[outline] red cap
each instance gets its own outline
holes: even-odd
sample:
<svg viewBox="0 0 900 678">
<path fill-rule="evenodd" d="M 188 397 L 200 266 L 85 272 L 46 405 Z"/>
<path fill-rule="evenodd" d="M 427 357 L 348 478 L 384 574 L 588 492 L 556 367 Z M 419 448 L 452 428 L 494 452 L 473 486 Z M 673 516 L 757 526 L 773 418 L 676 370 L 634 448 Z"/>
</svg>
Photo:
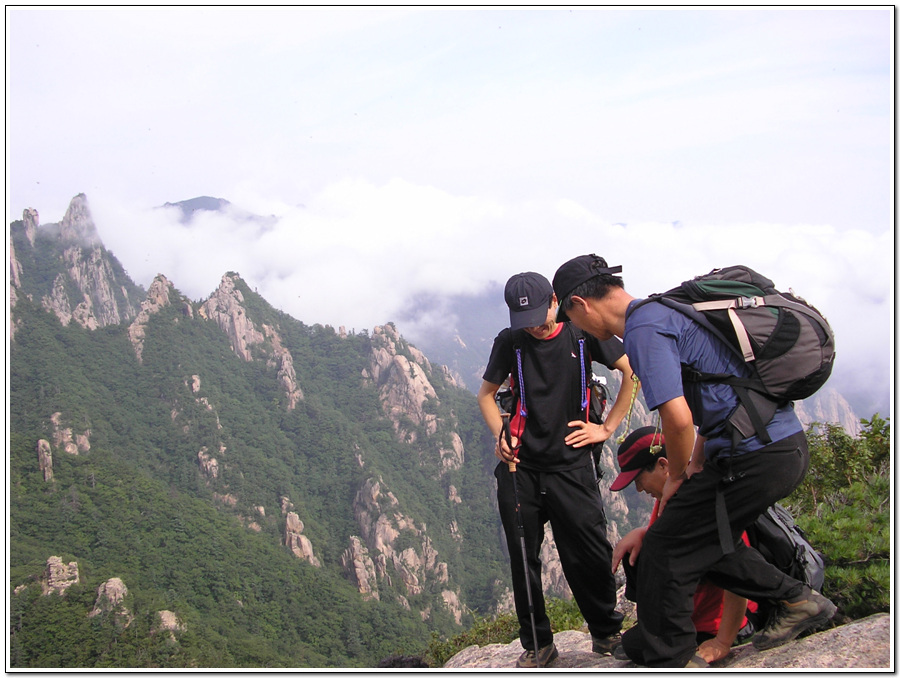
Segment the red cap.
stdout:
<svg viewBox="0 0 900 678">
<path fill-rule="evenodd" d="M 610 490 L 615 491 L 621 490 L 628 486 L 642 470 L 659 458 L 666 456 L 665 441 L 661 432 L 655 426 L 646 426 L 631 432 L 618 449 L 617 458 L 621 472 L 610 486 Z"/>
</svg>

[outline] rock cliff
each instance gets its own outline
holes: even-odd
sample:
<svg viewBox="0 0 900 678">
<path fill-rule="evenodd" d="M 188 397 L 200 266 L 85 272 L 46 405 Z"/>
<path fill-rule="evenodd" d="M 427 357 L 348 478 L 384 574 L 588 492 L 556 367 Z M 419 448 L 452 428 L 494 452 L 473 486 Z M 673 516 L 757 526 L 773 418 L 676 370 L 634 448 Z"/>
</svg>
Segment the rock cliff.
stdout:
<svg viewBox="0 0 900 678">
<path fill-rule="evenodd" d="M 228 337 L 236 355 L 247 362 L 254 360 L 254 352 L 277 372 L 277 378 L 287 398 L 287 409 L 292 411 L 304 396 L 298 382 L 291 354 L 283 345 L 282 339 L 276 328 L 265 324 L 259 327 L 249 318 L 245 307 L 243 294 L 236 284 L 240 277 L 232 272 L 223 276 L 219 287 L 200 308 L 199 313 L 201 317 L 214 321 Z"/>
<path fill-rule="evenodd" d="M 354 516 L 362 535 L 351 535 L 349 545 L 342 555 L 341 564 L 348 579 L 355 583 L 361 594 L 368 599 L 381 599 L 381 591 L 391 591 L 408 609 L 410 598 L 420 596 L 427 588 L 435 585 L 441 589 L 441 596 L 445 606 L 459 623 L 462 615 L 462 608 L 458 597 L 459 591 L 449 589 L 449 573 L 447 564 L 439 560 L 439 555 L 427 533 L 427 528 L 401 512 L 397 498 L 383 486 L 383 480 L 370 478 L 359 491 L 354 502 Z M 422 614 L 426 619 L 430 611 L 425 609 Z"/>
<path fill-rule="evenodd" d="M 296 512 L 288 512 L 286 517 L 284 543 L 297 558 L 308 562 L 315 567 L 321 567 L 321 563 L 318 558 L 314 555 L 312 544 L 308 538 L 302 534 L 304 526 Z"/>
<path fill-rule="evenodd" d="M 60 595 L 64 595 L 67 589 L 73 585 L 78 583 L 80 579 L 78 565 L 76 561 L 69 562 L 68 564 L 64 563 L 61 557 L 57 556 L 50 556 L 47 561 L 47 565 L 41 583 L 43 595 L 49 595 L 55 593 Z"/>
<path fill-rule="evenodd" d="M 842 669 L 846 670 L 893 669 L 892 628 L 890 615 L 880 614 L 799 639 L 782 646 L 761 652 L 749 644 L 734 648 L 727 657 L 712 665 L 713 669 L 751 670 L 756 669 Z M 566 631 L 555 635 L 554 640 L 560 655 L 546 670 L 579 669 L 634 670 L 637 666 L 629 661 L 621 661 L 609 656 L 603 657 L 591 652 L 591 639 L 588 633 L 580 631 Z M 442 668 L 460 670 L 480 670 L 512 668 L 523 649 L 518 639 L 511 643 L 467 647 L 448 661 Z"/>
<path fill-rule="evenodd" d="M 23 218 L 11 232 L 10 279 L 12 308 L 21 294 L 39 298 L 43 307 L 55 314 L 64 326 L 73 320 L 81 326 L 92 330 L 129 320 L 136 315 L 135 287 L 117 262 L 101 243 L 84 194 L 80 194 L 72 199 L 65 215 L 60 223 L 40 226 L 37 211 L 30 208 L 23 211 Z M 27 257 L 29 261 L 40 261 L 45 270 L 40 271 L 40 277 L 54 276 L 49 290 L 25 286 L 22 260 Z M 16 240 L 15 233 L 21 233 L 21 237 Z M 36 258 L 38 248 L 42 254 Z"/>
<path fill-rule="evenodd" d="M 53 466 L 52 453 L 49 441 L 44 439 L 40 439 L 37 444 L 37 451 L 39 468 L 42 473 L 45 482 L 53 481 Z"/>
<path fill-rule="evenodd" d="M 128 594 L 128 590 L 123 581 L 117 577 L 113 577 L 102 583 L 97 590 L 97 597 L 93 609 L 88 613 L 88 617 L 95 617 L 99 615 L 106 615 L 113 620 L 116 626 L 123 628 L 129 627 L 135 616 L 126 606 L 124 600 Z"/>
<path fill-rule="evenodd" d="M 175 613 L 169 610 L 162 610 L 157 612 L 157 626 L 153 629 L 152 633 L 161 632 L 167 634 L 170 641 L 175 642 L 177 641 L 176 633 L 181 633 L 186 629 L 186 625 L 181 620 Z"/>
<path fill-rule="evenodd" d="M 128 328 L 128 334 L 136 355 L 138 362 L 142 362 L 143 349 L 146 330 L 150 317 L 158 313 L 163 309 L 171 305 L 178 295 L 172 283 L 164 275 L 158 274 L 151 284 L 146 297 L 140 304 L 140 310 Z M 185 317 L 193 317 L 193 309 L 189 301 L 184 298 L 178 299 L 182 306 L 182 311 Z"/>
<path fill-rule="evenodd" d="M 363 372 L 362 377 L 377 388 L 384 413 L 392 423 L 398 441 L 414 444 L 420 441 L 420 435 L 427 437 L 434 436 L 438 431 L 450 429 L 447 443 L 440 446 L 441 471 L 460 469 L 464 461 L 464 446 L 457 432 L 435 413 L 439 400 L 431 379 L 436 370 L 421 352 L 401 338 L 395 326 L 390 324 L 375 327 L 372 334 L 372 349 L 368 366 Z M 455 383 L 448 369 L 442 366 L 441 372 L 447 383 Z"/>
<path fill-rule="evenodd" d="M 827 385 L 809 399 L 795 402 L 795 410 L 804 428 L 808 428 L 813 422 L 838 424 L 852 437 L 857 437 L 862 430 L 860 421 L 849 404 L 837 391 Z"/>
</svg>

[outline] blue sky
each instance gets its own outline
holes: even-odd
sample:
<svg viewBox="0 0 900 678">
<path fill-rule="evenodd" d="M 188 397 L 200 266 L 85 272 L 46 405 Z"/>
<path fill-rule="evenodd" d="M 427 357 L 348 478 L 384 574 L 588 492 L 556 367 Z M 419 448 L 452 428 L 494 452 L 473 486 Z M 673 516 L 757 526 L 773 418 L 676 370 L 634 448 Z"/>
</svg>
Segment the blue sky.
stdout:
<svg viewBox="0 0 900 678">
<path fill-rule="evenodd" d="M 836 327 L 838 354 L 834 380 L 867 417 L 869 406 L 886 412 L 892 374 L 894 285 L 894 135 L 893 8 L 480 10 L 7 8 L 7 220 L 19 219 L 25 207 L 37 208 L 44 223 L 60 220 L 72 195 L 85 192 L 104 241 L 139 284 L 162 272 L 192 299 L 208 297 L 225 271 L 236 270 L 271 302 L 303 321 L 362 328 L 389 321 L 415 292 L 467 293 L 526 269 L 552 274 L 569 257 L 593 251 L 625 266 L 626 287 L 638 296 L 660 290 L 717 266 L 748 263 L 815 303 Z M 226 198 L 242 209 L 279 218 L 265 233 L 230 216 L 209 217 L 187 229 L 158 205 L 203 195 Z"/>
</svg>

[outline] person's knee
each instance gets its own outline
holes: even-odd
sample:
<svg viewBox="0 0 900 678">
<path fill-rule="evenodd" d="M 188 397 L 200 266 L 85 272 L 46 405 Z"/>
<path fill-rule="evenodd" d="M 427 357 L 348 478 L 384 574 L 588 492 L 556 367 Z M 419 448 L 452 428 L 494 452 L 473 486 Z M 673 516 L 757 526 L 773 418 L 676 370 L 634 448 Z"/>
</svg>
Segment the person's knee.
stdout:
<svg viewBox="0 0 900 678">
<path fill-rule="evenodd" d="M 628 658 L 635 663 L 641 665 L 645 665 L 644 651 L 645 645 L 639 623 L 632 627 L 622 634 L 622 639 L 621 644 L 624 651 Z"/>
</svg>

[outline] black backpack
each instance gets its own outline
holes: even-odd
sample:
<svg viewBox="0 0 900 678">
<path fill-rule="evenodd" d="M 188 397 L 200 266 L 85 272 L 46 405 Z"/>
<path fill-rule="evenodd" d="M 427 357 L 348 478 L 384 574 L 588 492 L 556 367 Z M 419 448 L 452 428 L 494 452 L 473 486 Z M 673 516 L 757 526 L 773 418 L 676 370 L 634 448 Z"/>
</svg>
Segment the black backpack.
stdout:
<svg viewBox="0 0 900 678">
<path fill-rule="evenodd" d="M 756 549 L 771 563 L 784 573 L 804 583 L 818 592 L 822 592 L 825 576 L 825 563 L 822 555 L 809 543 L 803 530 L 797 526 L 789 512 L 777 503 L 767 509 L 746 532 L 751 546 Z M 773 601 L 758 601 L 758 611 L 754 614 L 747 614 L 756 628 L 763 628 L 775 608 Z"/>
<path fill-rule="evenodd" d="M 715 381 L 732 385 L 741 403 L 730 419 L 736 434 L 745 439 L 755 433 L 766 443 L 771 442 L 765 428 L 777 408 L 789 401 L 807 398 L 821 388 L 831 374 L 835 354 L 833 332 L 826 319 L 812 306 L 792 293 L 778 292 L 771 280 L 745 266 L 730 266 L 697 277 L 661 294 L 652 295 L 630 309 L 629 314 L 639 306 L 654 300 L 688 315 L 729 346 L 752 370 L 751 378 L 740 378 L 733 375 L 702 373 L 683 365 L 683 378 L 687 381 Z"/>
<path fill-rule="evenodd" d="M 803 530 L 796 525 L 791 515 L 784 507 L 777 503 L 767 509 L 750 528 L 746 530 L 751 546 L 760 551 L 767 561 L 775 565 L 779 570 L 821 592 L 825 574 L 825 564 L 822 555 L 809 543 Z"/>
</svg>

